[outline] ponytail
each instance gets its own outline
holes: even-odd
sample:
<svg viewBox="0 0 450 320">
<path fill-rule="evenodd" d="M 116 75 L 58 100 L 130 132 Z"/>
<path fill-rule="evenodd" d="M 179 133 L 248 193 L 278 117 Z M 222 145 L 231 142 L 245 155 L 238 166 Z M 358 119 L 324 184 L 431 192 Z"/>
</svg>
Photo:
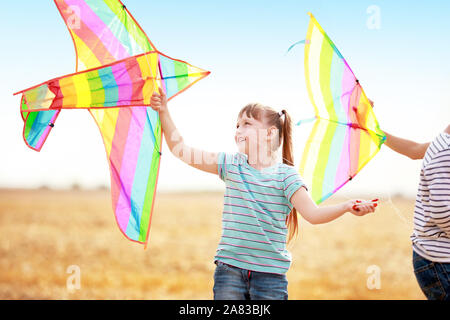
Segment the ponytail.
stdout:
<svg viewBox="0 0 450 320">
<path fill-rule="evenodd" d="M 283 109 L 279 114 L 284 115 L 284 121 L 280 120 L 282 124 L 281 126 L 282 128 L 280 136 L 281 136 L 282 142 L 282 151 L 283 163 L 287 164 L 291 166 L 294 166 L 293 154 L 292 139 L 292 121 L 290 116 L 287 112 L 287 111 Z"/>
<path fill-rule="evenodd" d="M 292 121 L 290 116 L 284 108 L 279 114 L 280 116 L 281 128 L 280 138 L 282 141 L 282 153 L 283 163 L 288 164 L 286 165 L 294 166 L 293 152 L 292 133 Z M 288 227 L 288 243 L 297 236 L 298 232 L 298 217 L 297 212 L 294 207 L 285 220 Z M 284 121 L 281 119 L 284 114 Z"/>
</svg>

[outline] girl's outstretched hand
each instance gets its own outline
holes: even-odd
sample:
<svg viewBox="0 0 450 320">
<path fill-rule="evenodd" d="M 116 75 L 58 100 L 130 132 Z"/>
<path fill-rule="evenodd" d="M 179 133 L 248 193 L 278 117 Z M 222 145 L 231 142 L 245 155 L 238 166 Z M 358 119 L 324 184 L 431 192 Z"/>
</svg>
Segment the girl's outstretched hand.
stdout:
<svg viewBox="0 0 450 320">
<path fill-rule="evenodd" d="M 363 216 L 369 213 L 375 212 L 374 211 L 378 204 L 378 199 L 374 199 L 370 201 L 355 200 L 351 200 L 345 203 L 347 211 L 357 216 Z"/>
<path fill-rule="evenodd" d="M 167 110 L 167 99 L 166 95 L 162 89 L 158 87 L 159 93 L 154 92 L 151 98 L 150 107 L 154 110 L 160 113 L 166 112 Z"/>
</svg>

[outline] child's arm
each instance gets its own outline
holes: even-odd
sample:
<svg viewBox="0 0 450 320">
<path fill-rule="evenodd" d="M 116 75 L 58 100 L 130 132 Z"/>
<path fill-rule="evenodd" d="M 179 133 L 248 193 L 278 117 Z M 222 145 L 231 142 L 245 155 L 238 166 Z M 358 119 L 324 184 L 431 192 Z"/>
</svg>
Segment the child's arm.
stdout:
<svg viewBox="0 0 450 320">
<path fill-rule="evenodd" d="M 420 143 L 405 139 L 394 136 L 384 131 L 386 136 L 386 140 L 385 144 L 390 148 L 395 151 L 410 158 L 414 160 L 421 159 L 425 156 L 426 151 L 430 144 L 430 142 L 424 143 Z M 443 131 L 450 134 L 450 125 Z"/>
<path fill-rule="evenodd" d="M 159 94 L 154 93 L 151 99 L 151 105 L 152 109 L 159 112 L 163 132 L 168 146 L 172 153 L 181 160 L 191 166 L 200 170 L 215 174 L 218 174 L 218 166 L 217 162 L 218 158 L 218 153 L 213 153 L 193 148 L 185 144 L 183 139 L 176 127 L 170 115 L 167 105 L 167 98 L 164 92 L 159 87 Z"/>
<path fill-rule="evenodd" d="M 421 159 L 425 156 L 426 151 L 430 143 L 420 143 L 405 139 L 394 136 L 384 131 L 386 138 L 385 144 L 391 149 L 414 160 Z"/>
<path fill-rule="evenodd" d="M 414 160 L 421 159 L 425 156 L 426 151 L 430 143 L 419 143 L 409 140 L 397 137 L 390 134 L 385 131 L 386 139 L 385 144 L 391 149 L 396 152 L 406 156 Z M 374 103 L 372 100 L 368 99 L 373 109 L 374 107 Z M 449 127 L 446 129 L 450 129 L 450 125 Z"/>
<path fill-rule="evenodd" d="M 358 204 L 359 200 L 349 201 L 336 205 L 318 207 L 314 201 L 311 198 L 308 192 L 305 188 L 302 187 L 293 194 L 290 201 L 295 208 L 306 220 L 312 224 L 323 224 L 335 220 L 347 212 L 350 212 L 355 215 L 362 216 L 368 213 L 375 211 L 376 203 L 370 204 Z"/>
</svg>

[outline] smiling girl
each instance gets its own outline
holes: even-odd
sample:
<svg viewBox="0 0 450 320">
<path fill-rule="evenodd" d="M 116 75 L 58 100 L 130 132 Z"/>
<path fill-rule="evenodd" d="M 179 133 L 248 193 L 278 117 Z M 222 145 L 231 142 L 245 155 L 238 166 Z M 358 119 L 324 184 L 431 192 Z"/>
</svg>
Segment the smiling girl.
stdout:
<svg viewBox="0 0 450 320">
<path fill-rule="evenodd" d="M 214 276 L 214 298 L 219 300 L 230 299 L 236 300 L 253 299 L 288 299 L 286 273 L 291 265 L 291 256 L 285 245 L 297 234 L 297 211 L 306 220 L 313 224 L 323 224 L 334 220 L 348 212 L 360 217 L 375 210 L 376 203 L 366 204 L 358 200 L 348 201 L 337 205 L 318 207 L 311 198 L 304 183 L 294 167 L 292 147 L 292 125 L 291 118 L 285 110 L 278 112 L 271 108 L 257 104 L 248 104 L 239 113 L 236 126 L 235 140 L 239 152 L 232 154 L 220 152 L 214 153 L 192 148 L 184 143 L 169 113 L 165 93 L 160 89 L 158 94 L 154 94 L 151 101 L 152 108 L 159 112 L 163 131 L 169 148 L 174 155 L 186 163 L 201 170 L 218 175 L 226 184 L 222 223 L 222 234 L 214 261 L 217 265 Z M 280 146 L 282 151 L 282 163 L 276 158 Z"/>
</svg>

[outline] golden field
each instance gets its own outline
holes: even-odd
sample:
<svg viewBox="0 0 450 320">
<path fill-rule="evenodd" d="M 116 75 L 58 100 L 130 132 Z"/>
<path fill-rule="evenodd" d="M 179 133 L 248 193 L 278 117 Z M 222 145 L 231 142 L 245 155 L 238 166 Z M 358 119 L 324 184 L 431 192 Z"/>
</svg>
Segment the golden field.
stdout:
<svg viewBox="0 0 450 320">
<path fill-rule="evenodd" d="M 215 266 L 212 261 L 221 232 L 221 213 L 223 202 L 223 193 L 157 193 L 148 248 L 128 240 L 119 232 L 111 208 L 109 191 L 0 190 L 0 299 L 212 299 L 213 274 Z M 411 247 L 409 238 L 412 228 L 413 200 L 400 198 L 382 199 L 375 214 L 359 218 L 349 214 L 329 224 L 314 226 L 301 219 L 299 237 L 290 247 L 293 257 L 293 264 L 287 275 L 289 282 L 289 299 L 425 299 L 414 276 L 411 260 Z M 366 283 L 371 274 L 366 271 L 372 264 L 380 268 L 380 289 L 369 289 Z M 79 266 L 81 289 L 69 290 L 66 284 L 72 274 L 67 272 L 72 265 Z M 338 200 L 330 200 L 325 204 L 332 204 Z"/>
</svg>

